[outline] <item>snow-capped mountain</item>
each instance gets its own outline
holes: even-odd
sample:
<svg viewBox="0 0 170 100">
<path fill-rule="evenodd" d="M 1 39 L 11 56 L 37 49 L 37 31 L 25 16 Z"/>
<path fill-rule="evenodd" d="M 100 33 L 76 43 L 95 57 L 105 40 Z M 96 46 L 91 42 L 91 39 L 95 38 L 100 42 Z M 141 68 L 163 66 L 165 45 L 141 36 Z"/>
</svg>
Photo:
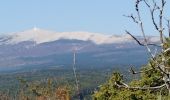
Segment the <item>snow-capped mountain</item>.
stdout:
<svg viewBox="0 0 170 100">
<path fill-rule="evenodd" d="M 119 35 L 109 35 L 97 33 L 83 32 L 59 32 L 49 31 L 41 29 L 35 27 L 35 28 L 21 32 L 17 32 L 6 36 L 6 38 L 1 38 L 1 40 L 2 42 L 2 39 L 7 40 L 6 43 L 14 44 L 19 43 L 25 41 L 32 41 L 36 43 L 36 44 L 40 44 L 42 43 L 55 41 L 64 39 L 69 40 L 75 40 L 86 41 L 90 41 L 94 43 L 99 45 L 104 44 L 122 43 L 132 42 L 134 41 L 132 37 L 130 35 L 126 34 L 118 36 Z M 159 38 L 157 37 L 148 37 L 148 40 L 154 42 L 158 42 L 159 40 Z"/>
<path fill-rule="evenodd" d="M 144 48 L 140 46 L 128 35 L 119 35 L 121 36 L 113 35 L 108 35 L 96 33 L 84 32 L 57 32 L 49 31 L 37 28 L 24 31 L 8 34 L 4 36 L 0 36 L 0 70 L 7 69 L 26 68 L 30 68 L 56 66 L 63 65 L 66 67 L 72 65 L 72 57 L 73 49 L 77 48 L 77 54 L 78 58 L 77 63 L 82 67 L 92 66 L 95 67 L 113 66 L 120 65 L 132 65 L 130 64 L 140 65 L 146 63 L 148 57 Z M 148 41 L 153 42 L 158 42 L 160 38 L 156 37 L 148 37 Z M 136 37 L 141 41 L 143 41 L 143 37 Z"/>
<path fill-rule="evenodd" d="M 11 39 L 7 42 L 10 43 L 15 44 L 20 42 L 27 41 L 33 41 L 37 43 L 38 44 L 48 42 L 50 42 L 63 39 L 73 40 L 90 41 L 96 44 L 105 44 L 118 43 L 131 41 L 133 39 L 128 35 L 117 36 L 111 35 L 106 35 L 97 33 L 83 32 L 62 32 L 58 33 L 60 32 L 47 31 L 42 29 L 36 28 L 32 28 L 34 29 L 27 30 L 22 32 L 14 33 L 10 35 Z"/>
</svg>

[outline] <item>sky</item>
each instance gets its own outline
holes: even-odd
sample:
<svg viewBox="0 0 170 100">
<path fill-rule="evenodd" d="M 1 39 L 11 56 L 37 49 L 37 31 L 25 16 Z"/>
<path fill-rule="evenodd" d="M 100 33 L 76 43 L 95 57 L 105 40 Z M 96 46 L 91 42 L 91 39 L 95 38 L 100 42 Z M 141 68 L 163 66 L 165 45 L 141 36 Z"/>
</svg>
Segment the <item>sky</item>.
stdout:
<svg viewBox="0 0 170 100">
<path fill-rule="evenodd" d="M 0 34 L 4 34 L 6 33 L 22 31 L 30 29 L 36 26 L 37 27 L 43 29 L 50 30 L 58 32 L 69 32 L 78 31 L 93 32 L 107 34 L 117 34 L 117 35 L 126 33 L 125 32 L 125 30 L 128 30 L 132 32 L 136 35 L 140 32 L 135 24 L 129 19 L 123 16 L 123 15 L 127 15 L 133 13 L 134 13 L 134 1 L 136 0 L 0 0 Z M 148 18 L 144 18 L 149 14 L 145 14 L 146 10 L 141 13 L 144 14 L 143 19 L 147 22 L 145 25 L 146 31 L 148 35 L 155 35 L 154 31 L 149 31 L 154 28 L 149 26 L 151 26 L 152 25 L 148 23 L 150 22 Z"/>
</svg>

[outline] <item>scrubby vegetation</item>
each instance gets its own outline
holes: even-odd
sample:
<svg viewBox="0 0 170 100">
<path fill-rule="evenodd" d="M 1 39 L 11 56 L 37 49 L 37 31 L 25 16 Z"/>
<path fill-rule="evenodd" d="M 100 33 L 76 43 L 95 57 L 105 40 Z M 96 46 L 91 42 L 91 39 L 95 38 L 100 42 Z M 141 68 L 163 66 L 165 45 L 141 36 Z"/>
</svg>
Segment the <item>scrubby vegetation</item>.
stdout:
<svg viewBox="0 0 170 100">
<path fill-rule="evenodd" d="M 53 69 L 39 69 L 31 71 L 21 71 L 14 73 L 5 73 L 0 75 L 0 81 L 1 79 L 0 86 L 0 99 L 7 100 L 48 100 L 46 99 L 55 100 L 73 100 L 79 100 L 75 86 L 75 82 L 73 72 L 71 68 L 55 68 Z M 77 72 L 78 72 L 78 76 L 80 83 L 80 92 L 84 99 L 88 100 L 92 99 L 91 95 L 93 94 L 95 90 L 97 90 L 99 85 L 104 83 L 108 78 L 111 74 L 113 70 L 119 70 L 119 72 L 121 68 L 104 67 L 105 68 L 98 68 L 100 69 L 92 68 L 78 69 Z M 59 98 L 68 98 L 66 99 L 57 99 Z M 122 71 L 122 73 L 128 73 L 124 70 L 125 72 Z"/>
</svg>

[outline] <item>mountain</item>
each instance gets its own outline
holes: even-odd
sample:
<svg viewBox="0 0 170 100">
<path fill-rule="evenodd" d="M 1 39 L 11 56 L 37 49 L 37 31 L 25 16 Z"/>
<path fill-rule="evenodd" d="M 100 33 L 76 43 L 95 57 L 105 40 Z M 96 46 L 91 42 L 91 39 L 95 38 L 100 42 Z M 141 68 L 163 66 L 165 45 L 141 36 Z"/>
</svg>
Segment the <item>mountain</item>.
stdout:
<svg viewBox="0 0 170 100">
<path fill-rule="evenodd" d="M 73 51 L 76 47 L 77 53 L 77 66 L 84 68 L 90 67 L 94 67 L 117 66 L 125 66 L 134 65 L 139 66 L 146 63 L 148 57 L 145 48 L 140 46 L 128 35 L 120 35 L 122 36 L 114 35 L 107 35 L 98 33 L 82 32 L 57 32 L 49 31 L 37 28 L 31 29 L 26 31 L 13 33 L 0 36 L 0 69 L 1 71 L 5 70 L 26 69 L 42 68 L 63 66 L 64 67 L 70 67 L 72 64 L 73 55 Z M 159 42 L 158 37 L 148 37 L 149 42 Z M 138 36 L 137 38 L 141 41 L 143 41 L 142 37 Z"/>
<path fill-rule="evenodd" d="M 10 38 L 7 42 L 11 44 L 14 44 L 25 41 L 33 41 L 37 44 L 45 43 L 46 42 L 50 42 L 63 39 L 73 40 L 90 41 L 94 43 L 99 45 L 101 44 L 105 44 L 118 43 L 127 41 L 132 40 L 130 36 L 129 35 L 117 36 L 113 36 L 96 33 L 82 32 L 64 32 L 60 33 L 49 31 L 44 30 L 36 28 L 33 28 L 33 29 L 21 32 L 15 33 L 9 36 L 6 37 Z"/>
</svg>

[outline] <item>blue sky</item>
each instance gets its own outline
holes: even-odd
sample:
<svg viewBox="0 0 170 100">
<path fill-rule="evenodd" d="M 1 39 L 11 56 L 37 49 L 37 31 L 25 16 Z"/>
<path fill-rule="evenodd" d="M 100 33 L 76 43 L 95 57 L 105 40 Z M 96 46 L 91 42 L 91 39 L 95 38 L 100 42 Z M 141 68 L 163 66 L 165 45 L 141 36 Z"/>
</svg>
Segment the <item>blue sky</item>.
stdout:
<svg viewBox="0 0 170 100">
<path fill-rule="evenodd" d="M 123 17 L 122 15 L 126 14 L 130 14 L 134 12 L 134 0 L 1 0 L 0 5 L 0 33 L 4 33 L 15 32 L 21 31 L 33 28 L 35 26 L 36 26 L 43 29 L 51 30 L 59 32 L 72 31 L 80 31 L 95 32 L 107 34 L 123 34 L 125 29 L 132 31 L 136 34 L 139 32 L 135 24 L 127 18 Z M 150 27 L 148 27 L 152 24 L 146 23 L 146 32 L 150 35 L 152 35 L 154 31 L 150 31 Z M 149 19 L 145 18 L 147 16 L 144 16 L 143 20 L 149 21 Z M 145 15 L 145 10 L 144 13 Z"/>
</svg>

